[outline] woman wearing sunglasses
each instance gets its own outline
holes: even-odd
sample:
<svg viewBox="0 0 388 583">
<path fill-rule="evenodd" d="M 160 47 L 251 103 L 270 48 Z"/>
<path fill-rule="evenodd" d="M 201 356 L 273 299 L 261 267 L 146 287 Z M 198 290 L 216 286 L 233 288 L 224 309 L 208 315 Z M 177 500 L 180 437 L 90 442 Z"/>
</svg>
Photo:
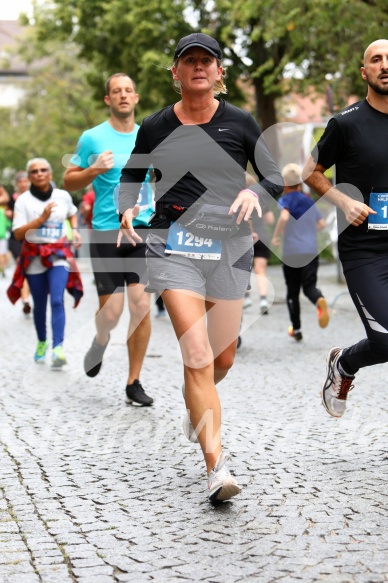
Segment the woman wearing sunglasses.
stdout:
<svg viewBox="0 0 388 583">
<path fill-rule="evenodd" d="M 67 363 L 63 350 L 64 331 L 65 325 L 64 292 L 66 288 L 74 297 L 76 306 L 83 294 L 81 280 L 66 235 L 65 221 L 68 219 L 73 230 L 73 243 L 76 249 L 81 245 L 81 238 L 77 228 L 77 208 L 68 192 L 52 186 L 52 171 L 49 162 L 42 158 L 34 158 L 27 163 L 27 172 L 31 187 L 17 199 L 15 203 L 12 230 L 16 239 L 23 241 L 21 253 L 11 286 L 6 290 L 10 299 L 14 304 L 20 296 L 20 291 L 26 276 L 34 302 L 34 322 L 38 338 L 34 359 L 38 363 L 44 363 L 48 346 L 46 323 L 47 302 L 50 295 L 52 338 L 52 368 L 58 370 Z"/>
</svg>

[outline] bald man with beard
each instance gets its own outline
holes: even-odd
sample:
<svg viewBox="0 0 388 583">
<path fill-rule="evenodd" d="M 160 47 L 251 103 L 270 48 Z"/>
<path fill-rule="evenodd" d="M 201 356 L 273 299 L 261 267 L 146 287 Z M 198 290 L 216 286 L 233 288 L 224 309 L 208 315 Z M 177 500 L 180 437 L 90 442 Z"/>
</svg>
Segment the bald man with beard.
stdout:
<svg viewBox="0 0 388 583">
<path fill-rule="evenodd" d="M 365 51 L 361 75 L 367 86 L 367 95 L 364 99 L 345 108 L 330 120 L 324 133 L 306 164 L 303 173 L 304 180 L 318 195 L 323 196 L 337 207 L 338 228 L 339 232 L 338 245 L 339 255 L 350 294 L 365 328 L 367 337 L 346 348 L 334 347 L 329 352 L 327 360 L 327 375 L 322 387 L 322 403 L 332 417 L 340 417 L 345 413 L 347 396 L 354 383 L 355 376 L 359 369 L 388 361 L 388 311 L 385 306 L 388 295 L 388 165 L 387 161 L 388 143 L 388 40 L 380 39 L 371 43 Z M 332 165 L 336 166 L 336 187 L 323 175 Z"/>
</svg>

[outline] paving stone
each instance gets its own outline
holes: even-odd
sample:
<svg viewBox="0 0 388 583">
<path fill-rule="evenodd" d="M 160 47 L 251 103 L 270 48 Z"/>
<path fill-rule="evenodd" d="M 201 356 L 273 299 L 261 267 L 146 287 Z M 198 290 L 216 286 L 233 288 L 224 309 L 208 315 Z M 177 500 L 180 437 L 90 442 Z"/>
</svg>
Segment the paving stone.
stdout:
<svg viewBox="0 0 388 583">
<path fill-rule="evenodd" d="M 44 565 L 65 565 L 65 561 L 63 556 L 58 554 L 59 555 L 51 556 L 47 555 L 40 557 L 34 557 L 34 564 L 38 567 Z"/>
<path fill-rule="evenodd" d="M 24 550 L 16 552 L 14 551 L 7 551 L 5 552 L 3 551 L 0 556 L 0 565 L 4 565 L 17 563 L 21 563 L 29 560 L 29 553 L 25 550 Z"/>
<path fill-rule="evenodd" d="M 8 574 L 6 578 L 2 579 L 2 583 L 40 583 L 41 580 L 37 574 L 33 572 L 31 572 L 27 574 L 20 573 L 10 574 Z"/>
<path fill-rule="evenodd" d="M 91 576 L 83 576 L 77 577 L 77 583 L 111 583 L 112 581 L 112 577 L 108 575 L 95 575 Z"/>
<path fill-rule="evenodd" d="M 104 566 L 78 568 L 73 568 L 73 572 L 76 577 L 91 577 L 105 575 L 109 575 L 109 576 L 113 575 L 113 568 L 109 566 L 104 565 Z"/>
<path fill-rule="evenodd" d="M 95 558 L 76 558 L 72 559 L 72 565 L 74 568 L 95 567 L 104 566 L 105 564 L 106 563 L 97 556 L 93 557 Z"/>
<path fill-rule="evenodd" d="M 320 265 L 319 282 L 329 302 L 337 298 L 329 326 L 323 330 L 317 327 L 315 309 L 302 297 L 304 343 L 293 343 L 286 333 L 288 318 L 282 269 L 269 267 L 268 274 L 277 295 L 268 317 L 257 319 L 258 301 L 253 277 L 253 306 L 244 311 L 242 341 L 234 366 L 218 389 L 223 408 L 223 446 L 233 455 L 229 466 L 244 488 L 239 498 L 213 509 L 206 499 L 206 472 L 199 448 L 186 441 L 181 432 L 181 419 L 186 411 L 181 396 L 182 364 L 170 322 L 154 320 L 151 340 L 142 373 L 142 382 L 156 401 L 151 409 L 124 405 L 127 362 L 125 338 L 129 318 L 124 314 L 112 336 L 100 374 L 93 380 L 83 374 L 82 358 L 94 335 L 94 314 L 98 303 L 90 272 L 84 274 L 85 296 L 75 312 L 65 296 L 67 315 L 65 346 L 70 365 L 56 375 L 47 366 L 37 368 L 31 360 L 36 337 L 32 323 L 4 301 L 0 303 L 0 318 L 5 330 L 9 330 L 0 377 L 0 583 L 141 583 L 145 582 L 268 583 L 388 583 L 388 525 L 386 507 L 388 396 L 384 390 L 386 364 L 359 371 L 345 417 L 338 420 L 330 418 L 321 406 L 319 394 L 328 350 L 333 345 L 346 346 L 363 337 L 365 333 L 343 284 L 336 282 L 336 265 Z M 4 298 L 7 281 L 0 277 L 0 293 Z"/>
</svg>

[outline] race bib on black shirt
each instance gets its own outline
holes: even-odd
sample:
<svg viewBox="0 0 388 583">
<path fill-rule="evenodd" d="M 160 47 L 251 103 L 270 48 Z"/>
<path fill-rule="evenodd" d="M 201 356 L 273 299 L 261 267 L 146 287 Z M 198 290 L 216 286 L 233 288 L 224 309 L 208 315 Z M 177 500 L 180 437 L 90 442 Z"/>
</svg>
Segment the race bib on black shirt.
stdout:
<svg viewBox="0 0 388 583">
<path fill-rule="evenodd" d="M 369 205 L 378 214 L 372 215 L 374 214 L 369 215 L 368 220 L 368 229 L 381 230 L 388 230 L 388 192 L 373 192 L 370 194 Z"/>
</svg>

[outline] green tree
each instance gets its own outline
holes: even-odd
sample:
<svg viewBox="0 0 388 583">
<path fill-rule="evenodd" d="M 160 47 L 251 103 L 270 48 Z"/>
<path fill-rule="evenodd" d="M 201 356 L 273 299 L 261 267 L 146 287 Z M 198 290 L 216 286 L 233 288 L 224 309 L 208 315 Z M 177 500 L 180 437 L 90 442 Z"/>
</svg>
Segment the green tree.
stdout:
<svg viewBox="0 0 388 583">
<path fill-rule="evenodd" d="M 95 65 L 95 72 L 89 75 L 90 82 L 101 92 L 102 81 L 106 76 L 119 70 L 127 71 L 137 82 L 141 99 L 139 113 L 145 114 L 155 110 L 176 99 L 171 88 L 170 76 L 165 73 L 165 66 L 171 62 L 176 39 L 194 30 L 201 30 L 217 37 L 224 49 L 226 63 L 229 67 L 229 99 L 236 104 L 242 104 L 242 92 L 238 80 L 244 79 L 253 85 L 255 100 L 255 115 L 264 129 L 276 123 L 276 99 L 292 90 L 306 93 L 312 86 L 323 93 L 328 83 L 332 85 L 336 103 L 343 106 L 349 93 L 366 94 L 359 73 L 363 51 L 370 42 L 385 35 L 388 13 L 386 0 L 302 0 L 297 3 L 292 0 L 210 0 L 138 0 L 56 0 L 47 8 L 35 9 L 35 20 L 40 40 L 56 38 L 74 41 L 80 48 L 81 57 Z M 189 22 L 187 10 L 196 17 Z"/>
<path fill-rule="evenodd" d="M 57 38 L 65 42 L 70 40 L 80 46 L 80 57 L 93 64 L 95 69 L 87 76 L 95 91 L 95 97 L 100 101 L 103 97 L 103 88 L 105 79 L 115 72 L 127 72 L 136 82 L 140 98 L 138 109 L 138 117 L 146 115 L 175 100 L 176 96 L 172 87 L 171 76 L 165 69 L 172 63 L 173 53 L 177 39 L 193 31 L 193 27 L 185 20 L 184 13 L 187 3 L 182 0 L 111 0 L 56 0 L 52 8 L 36 8 L 34 18 L 39 40 L 45 42 L 51 38 Z"/>
<path fill-rule="evenodd" d="M 3 182 L 11 187 L 10 181 L 17 170 L 25 168 L 27 160 L 37 156 L 46 157 L 53 167 L 54 180 L 61 187 L 64 169 L 64 165 L 73 151 L 81 132 L 106 118 L 106 112 L 102 102 L 98 105 L 91 97 L 91 91 L 87 79 L 92 70 L 91 66 L 80 59 L 77 47 L 71 43 L 64 45 L 56 40 L 35 44 L 34 31 L 29 31 L 19 49 L 19 56 L 30 64 L 30 79 L 25 87 L 26 93 L 16 109 L 1 108 L 0 113 L 0 120 L 3 138 L 0 144 L 0 166 L 3 170 Z"/>
<path fill-rule="evenodd" d="M 212 34 L 214 26 L 207 10 L 203 11 L 205 21 L 196 23 L 197 17 L 190 18 L 188 12 L 197 9 L 190 0 L 150 0 L 146 3 L 142 0 L 112 0 L 108 3 L 104 0 L 56 0 L 48 7 L 43 5 L 36 7 L 33 20 L 36 30 L 38 41 L 44 44 L 47 40 L 55 38 L 65 42 L 70 40 L 80 46 L 80 56 L 94 65 L 94 71 L 88 75 L 88 80 L 94 88 L 94 95 L 97 100 L 102 100 L 104 80 L 113 73 L 120 71 L 127 72 L 136 82 L 141 101 L 137 108 L 138 120 L 178 99 L 172 85 L 171 76 L 165 69 L 172 64 L 174 50 L 178 39 L 196 30 L 200 30 Z M 245 96 L 236 82 L 240 74 L 240 68 L 236 66 L 230 69 L 228 76 L 229 99 L 239 106 L 245 101 Z"/>
<path fill-rule="evenodd" d="M 336 104 L 343 107 L 350 94 L 365 95 L 365 86 L 360 78 L 359 69 L 362 64 L 363 51 L 369 43 L 378 38 L 385 37 L 388 15 L 386 0 L 305 0 L 297 3 L 293 0 L 279 0 L 275 3 L 271 0 L 215 0 L 210 12 L 208 1 L 198 0 L 196 6 L 202 20 L 227 46 L 235 48 L 229 53 L 233 68 L 237 67 L 241 74 L 252 82 L 255 95 L 255 113 L 264 129 L 277 122 L 276 99 L 292 90 L 305 93 L 313 87 L 324 93 L 328 83 L 332 86 Z"/>
</svg>

